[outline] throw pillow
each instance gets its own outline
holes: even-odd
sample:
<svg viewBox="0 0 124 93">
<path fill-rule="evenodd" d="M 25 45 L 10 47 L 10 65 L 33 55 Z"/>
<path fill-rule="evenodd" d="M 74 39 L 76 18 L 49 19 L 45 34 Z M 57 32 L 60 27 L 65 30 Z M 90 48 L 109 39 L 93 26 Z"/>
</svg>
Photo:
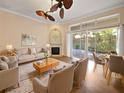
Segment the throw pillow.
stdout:
<svg viewBox="0 0 124 93">
<path fill-rule="evenodd" d="M 41 53 L 42 51 L 41 47 L 37 47 L 35 48 L 37 53 Z"/>
<path fill-rule="evenodd" d="M 36 54 L 36 49 L 35 48 L 31 48 L 31 54 Z"/>
<path fill-rule="evenodd" d="M 8 58 L 10 61 L 6 63 L 8 64 L 9 68 L 17 67 L 18 65 L 18 61 L 16 56 L 9 56 Z"/>
<path fill-rule="evenodd" d="M 4 61 L 8 63 L 9 61 L 8 57 L 4 56 L 0 56 L 0 58 L 3 62 Z"/>
<path fill-rule="evenodd" d="M 8 70 L 9 68 L 7 63 L 1 60 L 0 61 L 0 70 Z"/>
<path fill-rule="evenodd" d="M 31 54 L 31 50 L 32 49 L 28 48 L 28 54 Z"/>
<path fill-rule="evenodd" d="M 62 67 L 58 68 L 54 68 L 53 71 L 55 73 L 64 69 L 66 66 L 65 65 Z"/>
</svg>

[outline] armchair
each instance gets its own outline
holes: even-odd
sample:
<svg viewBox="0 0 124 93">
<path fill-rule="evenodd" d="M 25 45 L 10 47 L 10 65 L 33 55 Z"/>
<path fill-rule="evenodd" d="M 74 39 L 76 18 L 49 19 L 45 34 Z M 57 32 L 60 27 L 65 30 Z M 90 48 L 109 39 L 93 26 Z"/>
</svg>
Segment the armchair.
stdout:
<svg viewBox="0 0 124 93">
<path fill-rule="evenodd" d="M 85 80 L 87 70 L 88 58 L 84 58 L 84 59 L 79 60 L 77 64 L 76 65 L 74 72 L 74 82 L 73 86 L 76 88 L 80 88 L 83 80 Z"/>
<path fill-rule="evenodd" d="M 34 93 L 68 93 L 72 90 L 73 80 L 74 70 L 74 66 L 68 66 L 70 67 L 66 67 L 62 70 L 57 72 L 50 75 L 48 82 L 44 84 L 42 81 L 36 78 L 33 79 L 33 85 Z"/>
<path fill-rule="evenodd" d="M 10 57 L 8 62 L 5 63 L 7 63 L 9 68 L 6 70 L 0 70 L 0 91 L 3 91 L 7 88 L 14 85 L 19 84 L 18 81 L 19 83 L 19 71 L 17 59 L 16 61 L 14 56 L 12 57 Z M 4 58 L 6 57 L 2 56 L 0 58 L 3 62 L 4 61 L 6 60 Z"/>
</svg>

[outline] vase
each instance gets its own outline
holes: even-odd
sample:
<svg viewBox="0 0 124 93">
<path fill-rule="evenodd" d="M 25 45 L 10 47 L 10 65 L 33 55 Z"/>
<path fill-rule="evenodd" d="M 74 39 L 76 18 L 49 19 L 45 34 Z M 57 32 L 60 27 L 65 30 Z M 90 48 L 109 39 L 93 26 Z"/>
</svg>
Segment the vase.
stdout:
<svg viewBox="0 0 124 93">
<path fill-rule="evenodd" d="M 48 62 L 48 57 L 46 57 L 45 59 L 46 65 Z"/>
</svg>

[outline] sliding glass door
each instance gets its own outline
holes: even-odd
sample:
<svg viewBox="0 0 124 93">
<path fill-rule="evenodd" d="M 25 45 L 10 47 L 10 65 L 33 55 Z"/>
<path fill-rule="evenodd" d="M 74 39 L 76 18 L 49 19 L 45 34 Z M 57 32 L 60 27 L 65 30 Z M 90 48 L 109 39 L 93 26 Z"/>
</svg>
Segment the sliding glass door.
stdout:
<svg viewBox="0 0 124 93">
<path fill-rule="evenodd" d="M 92 53 L 96 48 L 96 39 L 94 34 L 93 31 L 89 31 L 91 32 L 88 32 L 87 37 L 88 41 L 87 45 L 88 49 L 88 56 L 91 60 L 92 58 Z"/>
<path fill-rule="evenodd" d="M 73 45 L 72 49 L 73 57 L 80 58 L 87 56 L 91 59 L 92 59 L 92 52 L 95 51 L 100 54 L 103 54 L 112 52 L 116 52 L 116 44 L 117 32 L 117 28 L 108 28 L 106 29 L 97 30 L 93 31 L 81 32 L 73 33 L 72 36 L 72 47 Z"/>
<path fill-rule="evenodd" d="M 86 56 L 86 48 L 85 50 L 86 46 L 85 48 L 86 44 L 86 34 L 81 32 L 78 32 L 73 34 L 72 35 L 73 42 L 72 40 L 73 44 L 72 43 L 73 46 L 72 51 L 74 52 L 72 52 L 74 57 L 81 58 L 85 56 Z"/>
</svg>

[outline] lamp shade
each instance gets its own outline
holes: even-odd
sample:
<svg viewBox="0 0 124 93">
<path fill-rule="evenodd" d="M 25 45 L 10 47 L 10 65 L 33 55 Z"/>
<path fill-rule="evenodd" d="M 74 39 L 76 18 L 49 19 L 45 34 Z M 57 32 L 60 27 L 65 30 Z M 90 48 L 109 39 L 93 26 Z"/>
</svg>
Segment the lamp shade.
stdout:
<svg viewBox="0 0 124 93">
<path fill-rule="evenodd" d="M 46 48 L 47 46 L 49 49 L 50 45 L 51 44 L 46 44 Z"/>
<path fill-rule="evenodd" d="M 12 50 L 13 48 L 13 46 L 11 45 L 6 45 L 6 49 L 8 50 Z"/>
</svg>

